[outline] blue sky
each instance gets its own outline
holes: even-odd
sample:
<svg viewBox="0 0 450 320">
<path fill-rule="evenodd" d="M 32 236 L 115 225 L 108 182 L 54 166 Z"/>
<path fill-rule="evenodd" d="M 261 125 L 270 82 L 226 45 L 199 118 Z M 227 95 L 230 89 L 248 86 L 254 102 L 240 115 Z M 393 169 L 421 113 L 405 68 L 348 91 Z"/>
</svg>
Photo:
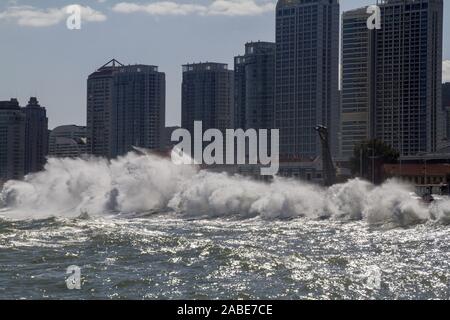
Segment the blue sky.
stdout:
<svg viewBox="0 0 450 320">
<path fill-rule="evenodd" d="M 0 52 L 0 101 L 16 96 L 24 106 L 30 96 L 37 96 L 43 106 L 47 107 L 51 128 L 63 124 L 85 124 L 86 106 L 86 80 L 88 75 L 110 59 L 115 58 L 125 64 L 139 63 L 157 65 L 167 76 L 167 125 L 177 124 L 180 120 L 181 65 L 188 62 L 211 61 L 228 63 L 232 69 L 233 56 L 243 53 L 245 42 L 261 40 L 274 41 L 274 0 L 171 0 L 168 5 L 155 0 L 12 0 L 2 0 L 0 4 L 0 37 L 2 45 Z M 83 24 L 81 30 L 71 31 L 66 28 L 65 6 L 75 3 L 90 8 L 83 11 Z M 341 11 L 375 3 L 375 0 L 341 0 Z M 444 0 L 444 29 L 449 31 L 450 5 Z M 444 32 L 444 60 L 450 60 L 450 47 L 448 33 Z M 446 75 L 450 76 L 450 61 L 446 64 L 449 70 Z"/>
</svg>

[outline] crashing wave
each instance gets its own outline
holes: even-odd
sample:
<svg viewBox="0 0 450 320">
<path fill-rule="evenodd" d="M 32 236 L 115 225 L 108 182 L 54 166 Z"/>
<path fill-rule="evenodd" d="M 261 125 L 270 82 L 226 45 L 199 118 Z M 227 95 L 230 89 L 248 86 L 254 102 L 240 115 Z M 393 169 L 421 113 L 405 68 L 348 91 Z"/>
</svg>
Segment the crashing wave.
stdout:
<svg viewBox="0 0 450 320">
<path fill-rule="evenodd" d="M 131 153 L 111 161 L 99 158 L 79 159 L 49 159 L 44 171 L 27 176 L 23 181 L 10 181 L 5 184 L 0 196 L 0 204 L 8 208 L 1 214 L 16 218 L 32 218 L 52 216 L 76 217 L 85 212 L 91 216 L 115 213 L 130 214 L 140 214 L 170 211 L 193 217 L 218 217 L 227 216 L 254 217 L 258 216 L 265 219 L 307 217 L 315 219 L 324 218 L 355 220 L 364 220 L 371 224 L 392 223 L 399 225 L 408 225 L 428 220 L 440 220 L 445 222 L 450 220 L 450 200 L 445 200 L 428 207 L 411 197 L 412 186 L 391 180 L 380 186 L 374 186 L 368 182 L 357 179 L 333 186 L 327 189 L 300 181 L 283 178 L 276 178 L 269 183 L 255 181 L 245 177 L 199 170 L 191 166 L 177 166 L 169 159 L 162 158 L 145 152 Z"/>
</svg>

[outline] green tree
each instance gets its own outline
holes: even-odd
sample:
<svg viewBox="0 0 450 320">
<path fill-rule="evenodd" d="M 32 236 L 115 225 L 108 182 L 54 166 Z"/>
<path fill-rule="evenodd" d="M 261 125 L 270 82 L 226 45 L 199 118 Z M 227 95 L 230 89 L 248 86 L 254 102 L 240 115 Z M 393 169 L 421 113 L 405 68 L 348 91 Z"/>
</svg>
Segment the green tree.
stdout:
<svg viewBox="0 0 450 320">
<path fill-rule="evenodd" d="M 352 174 L 363 178 L 378 184 L 382 182 L 383 176 L 382 168 L 385 163 L 396 163 L 399 157 L 399 152 L 382 141 L 374 138 L 373 140 L 365 141 L 360 144 L 355 146 L 353 156 L 350 161 L 351 165 Z"/>
</svg>

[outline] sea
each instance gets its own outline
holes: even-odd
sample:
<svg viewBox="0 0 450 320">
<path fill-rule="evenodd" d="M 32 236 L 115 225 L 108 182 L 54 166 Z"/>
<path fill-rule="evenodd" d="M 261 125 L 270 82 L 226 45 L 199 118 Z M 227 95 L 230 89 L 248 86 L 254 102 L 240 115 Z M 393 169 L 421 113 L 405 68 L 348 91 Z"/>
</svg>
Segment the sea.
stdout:
<svg viewBox="0 0 450 320">
<path fill-rule="evenodd" d="M 24 181 L 7 181 L 0 194 L 0 299 L 308 299 L 450 299 L 450 199 L 442 198 L 428 206 L 415 197 L 412 186 L 392 179 L 379 187 L 358 179 L 327 188 L 295 180 L 277 178 L 270 182 L 258 182 L 241 176 L 209 172 L 192 167 L 176 166 L 169 160 L 150 154 L 132 153 L 112 161 L 96 158 L 74 159 L 50 159 L 44 171 L 26 177 Z M 80 286 L 73 287 L 74 274 Z"/>
</svg>

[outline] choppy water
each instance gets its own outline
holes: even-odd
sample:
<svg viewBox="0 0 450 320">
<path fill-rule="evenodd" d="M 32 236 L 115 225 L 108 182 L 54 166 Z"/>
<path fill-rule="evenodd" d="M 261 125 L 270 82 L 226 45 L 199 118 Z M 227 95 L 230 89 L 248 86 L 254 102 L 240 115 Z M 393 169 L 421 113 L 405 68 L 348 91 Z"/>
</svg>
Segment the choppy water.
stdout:
<svg viewBox="0 0 450 320">
<path fill-rule="evenodd" d="M 412 196 L 412 187 L 393 180 L 377 187 L 358 179 L 326 189 L 299 181 L 276 179 L 271 183 L 256 182 L 242 177 L 208 172 L 174 165 L 171 161 L 148 154 L 131 154 L 110 162 L 102 159 L 50 159 L 44 172 L 26 177 L 24 181 L 7 181 L 0 194 L 0 299 L 44 298 L 211 299 L 267 298 L 276 299 L 449 299 L 450 265 L 450 199 L 445 198 L 428 207 Z M 83 280 L 81 290 L 68 290 L 65 283 L 67 266 L 80 266 Z"/>
<path fill-rule="evenodd" d="M 45 298 L 158 299 L 165 298 L 188 299 L 239 299 L 243 298 L 300 299 L 450 299 L 450 234 L 448 226 L 430 222 L 405 228 L 370 227 L 364 222 L 316 221 L 303 218 L 287 221 L 268 221 L 257 218 L 242 220 L 221 218 L 192 220 L 165 214 L 143 218 L 49 219 L 30 221 L 14 221 L 0 220 L 0 299 Z M 68 290 L 65 283 L 66 267 L 76 265 L 82 269 L 82 290 Z M 374 270 L 379 270 L 381 283 L 373 282 Z"/>
</svg>

